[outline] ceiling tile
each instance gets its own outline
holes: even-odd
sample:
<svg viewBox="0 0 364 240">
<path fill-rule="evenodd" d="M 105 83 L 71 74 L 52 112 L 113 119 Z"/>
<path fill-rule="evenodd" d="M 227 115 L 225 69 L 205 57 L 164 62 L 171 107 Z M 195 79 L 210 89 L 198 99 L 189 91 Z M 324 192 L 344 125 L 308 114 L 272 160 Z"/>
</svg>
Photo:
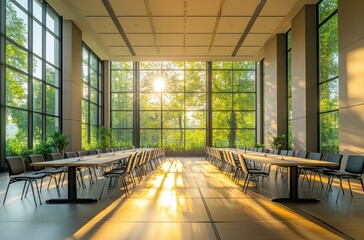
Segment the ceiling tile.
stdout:
<svg viewBox="0 0 364 240">
<path fill-rule="evenodd" d="M 246 17 L 221 17 L 219 23 L 217 30 L 217 33 L 243 33 L 248 23 L 250 18 Z"/>
<path fill-rule="evenodd" d="M 183 55 L 184 52 L 183 47 L 159 47 L 160 56 L 161 55 L 175 55 L 173 56 L 179 55 Z"/>
<path fill-rule="evenodd" d="M 288 13 L 297 2 L 297 0 L 276 0 L 272 1 L 267 1 L 260 14 L 260 16 L 286 16 Z"/>
<path fill-rule="evenodd" d="M 127 34 L 127 36 L 130 42 L 133 47 L 136 46 L 155 46 L 154 39 L 152 34 Z"/>
<path fill-rule="evenodd" d="M 118 32 L 114 34 L 99 34 L 100 37 L 104 42 L 106 46 L 126 46 L 125 42 L 124 41 Z"/>
<path fill-rule="evenodd" d="M 158 46 L 183 46 L 183 34 L 157 34 L 156 37 L 157 42 Z"/>
<path fill-rule="evenodd" d="M 241 34 L 217 34 L 216 33 L 215 38 L 213 45 L 216 46 L 236 46 L 241 36 Z"/>
<path fill-rule="evenodd" d="M 95 31 L 97 33 L 118 33 L 118 31 L 110 17 L 86 17 L 87 20 Z"/>
<path fill-rule="evenodd" d="M 219 10 L 220 0 L 197 0 L 199 1 L 193 0 L 195 1 L 187 1 L 187 16 L 217 16 Z"/>
<path fill-rule="evenodd" d="M 187 17 L 186 29 L 186 33 L 212 33 L 215 22 L 216 17 L 189 17 L 188 19 Z"/>
<path fill-rule="evenodd" d="M 213 55 L 221 55 L 230 56 L 234 49 L 234 47 L 213 47 L 211 50 L 210 54 Z"/>
<path fill-rule="evenodd" d="M 129 56 L 131 55 L 127 47 L 110 47 L 111 51 L 115 56 L 120 55 L 125 55 Z"/>
<path fill-rule="evenodd" d="M 156 47 L 134 47 L 134 49 L 136 53 L 137 56 L 140 55 L 146 56 L 151 55 L 157 55 L 158 53 Z"/>
<path fill-rule="evenodd" d="M 209 49 L 209 47 L 186 47 L 185 50 L 185 54 L 188 55 L 208 55 Z"/>
<path fill-rule="evenodd" d="M 283 19 L 283 17 L 258 17 L 251 30 L 250 33 L 273 33 L 282 21 Z"/>
<path fill-rule="evenodd" d="M 118 17 L 118 19 L 120 23 L 123 28 L 125 33 L 151 33 L 151 30 L 148 18 L 146 17 Z"/>
<path fill-rule="evenodd" d="M 103 1 L 97 0 L 76 0 L 78 1 L 73 1 L 80 10 L 82 10 L 83 17 L 84 16 L 109 16 L 108 12 L 107 11 L 102 2 Z"/>
<path fill-rule="evenodd" d="M 183 16 L 184 12 L 184 1 L 182 0 L 172 0 L 174 1 L 168 0 L 149 0 L 149 4 L 151 12 L 153 16 Z"/>
<path fill-rule="evenodd" d="M 237 57 L 238 55 L 243 56 L 241 55 L 248 56 L 253 56 L 257 53 L 260 48 L 261 47 L 240 47 L 239 52 L 238 50 Z"/>
<path fill-rule="evenodd" d="M 147 12 L 145 7 L 144 0 L 129 0 L 125 1 L 115 0 L 109 0 L 110 3 L 113 8 L 114 11 L 117 16 L 147 16 Z"/>
<path fill-rule="evenodd" d="M 260 0 L 226 0 L 222 10 L 222 16 L 251 16 L 254 12 L 256 8 L 257 5 L 259 4 Z M 276 1 L 274 0 L 275 1 L 270 1 L 272 2 Z"/>
<path fill-rule="evenodd" d="M 270 35 L 271 34 L 248 34 L 244 42 L 243 41 L 243 46 L 263 46 L 268 39 L 269 39 Z"/>
<path fill-rule="evenodd" d="M 186 46 L 209 46 L 211 40 L 212 34 L 186 34 L 185 38 L 186 36 L 185 42 Z"/>
<path fill-rule="evenodd" d="M 183 17 L 153 17 L 153 20 L 152 20 L 154 24 L 156 33 L 183 33 L 184 27 L 184 21 Z"/>
</svg>

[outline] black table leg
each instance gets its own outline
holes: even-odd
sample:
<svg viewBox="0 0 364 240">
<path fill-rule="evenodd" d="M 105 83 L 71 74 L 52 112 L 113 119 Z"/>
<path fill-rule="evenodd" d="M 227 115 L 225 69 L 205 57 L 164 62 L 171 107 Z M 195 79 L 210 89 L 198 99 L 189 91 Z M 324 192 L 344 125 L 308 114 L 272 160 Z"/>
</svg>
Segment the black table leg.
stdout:
<svg viewBox="0 0 364 240">
<path fill-rule="evenodd" d="M 294 202 L 298 202 L 296 203 L 303 202 L 301 203 L 307 202 L 316 203 L 321 201 L 319 199 L 305 198 L 299 198 L 298 195 L 298 166 L 289 166 L 288 169 L 288 183 L 289 197 L 287 198 L 278 198 L 272 199 L 272 201 L 277 202 L 283 202 L 281 203 L 287 202 L 285 203 Z"/>
</svg>

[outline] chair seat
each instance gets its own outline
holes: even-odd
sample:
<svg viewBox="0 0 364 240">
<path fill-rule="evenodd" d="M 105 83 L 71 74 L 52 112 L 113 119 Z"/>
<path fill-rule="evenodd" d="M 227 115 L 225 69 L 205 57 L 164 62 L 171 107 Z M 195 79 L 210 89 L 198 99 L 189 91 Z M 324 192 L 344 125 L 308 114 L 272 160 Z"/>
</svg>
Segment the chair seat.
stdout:
<svg viewBox="0 0 364 240">
<path fill-rule="evenodd" d="M 103 174 L 104 176 L 117 175 L 121 175 L 125 173 L 125 169 L 113 169 L 109 171 L 108 171 Z"/>
<path fill-rule="evenodd" d="M 34 180 L 41 179 L 47 176 L 46 174 L 41 174 L 41 173 L 39 174 L 23 174 L 25 175 L 11 177 L 11 179 L 18 181 Z"/>
<path fill-rule="evenodd" d="M 362 177 L 362 175 L 357 174 L 353 174 L 341 172 L 333 172 L 326 174 L 330 176 L 335 176 L 339 178 L 346 178 L 361 179 Z"/>
</svg>

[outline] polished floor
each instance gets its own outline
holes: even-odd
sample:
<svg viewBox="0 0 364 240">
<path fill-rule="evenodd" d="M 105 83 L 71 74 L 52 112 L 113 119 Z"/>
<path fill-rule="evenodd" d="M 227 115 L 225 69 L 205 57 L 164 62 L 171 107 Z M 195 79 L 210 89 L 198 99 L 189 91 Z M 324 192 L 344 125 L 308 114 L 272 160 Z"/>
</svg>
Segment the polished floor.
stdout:
<svg viewBox="0 0 364 240">
<path fill-rule="evenodd" d="M 0 205 L 0 240 L 27 239 L 108 239 L 242 239 L 364 239 L 364 197 L 359 185 L 353 184 L 355 197 L 351 198 L 348 191 L 336 201 L 337 187 L 327 198 L 322 195 L 324 191 L 318 183 L 312 193 L 304 183 L 300 192 L 302 196 L 312 196 L 322 198 L 321 204 L 294 204 L 280 205 L 270 201 L 271 196 L 282 196 L 286 195 L 286 175 L 272 173 L 269 180 L 270 192 L 255 189 L 253 184 L 247 194 L 241 192 L 242 180 L 238 186 L 222 172 L 202 158 L 170 158 L 160 168 L 151 173 L 131 191 L 127 198 L 119 188 L 106 192 L 101 200 L 93 204 L 45 204 L 35 207 L 31 194 L 24 200 L 19 199 L 23 184 L 15 183 L 11 188 L 5 205 Z M 95 184 L 89 185 L 86 178 L 87 189 L 79 188 L 79 196 L 98 198 L 103 180 L 101 176 Z M 2 203 L 8 179 L 7 173 L 0 173 L 0 199 Z M 43 189 L 41 199 L 57 198 L 57 192 L 52 186 L 49 190 Z M 66 195 L 67 189 L 65 185 L 61 189 L 61 195 Z"/>
</svg>

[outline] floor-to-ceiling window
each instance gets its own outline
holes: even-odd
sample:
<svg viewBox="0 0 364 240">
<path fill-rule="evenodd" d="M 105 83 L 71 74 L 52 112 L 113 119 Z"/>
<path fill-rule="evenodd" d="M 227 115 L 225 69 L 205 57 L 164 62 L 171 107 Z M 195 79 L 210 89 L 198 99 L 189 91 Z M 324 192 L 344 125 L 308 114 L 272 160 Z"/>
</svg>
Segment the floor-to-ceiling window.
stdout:
<svg viewBox="0 0 364 240">
<path fill-rule="evenodd" d="M 24 1 L 7 0 L 0 3 L 1 14 L 1 21 L 6 24 L 1 29 L 1 75 L 1 107 L 2 111 L 1 122 L 6 124 L 1 129 L 1 142 L 7 147 L 1 146 L 1 149 L 6 151 L 6 155 L 19 155 L 26 149 L 31 149 L 37 144 L 47 140 L 47 137 L 56 131 L 61 129 L 61 26 L 61 18 L 42 0 Z M 2 159 L 5 154 L 1 152 Z"/>
<path fill-rule="evenodd" d="M 338 109 L 339 105 L 339 87 L 338 70 L 339 66 L 338 43 L 338 0 L 323 0 L 318 3 L 318 18 L 319 26 L 318 30 L 319 44 L 319 106 L 319 136 L 320 152 L 338 152 L 339 150 L 338 134 L 339 130 L 339 113 Z"/>
<path fill-rule="evenodd" d="M 102 61 L 98 58 L 96 54 L 91 51 L 89 47 L 85 44 L 83 44 L 83 64 L 82 68 L 83 72 L 83 82 L 82 90 L 83 88 L 82 103 L 82 148 L 84 149 L 97 148 L 97 139 L 99 127 L 103 125 L 103 74 Z"/>
<path fill-rule="evenodd" d="M 255 105 L 256 96 L 255 92 L 256 82 L 255 62 L 212 62 L 212 138 L 213 146 L 220 147 L 237 147 L 254 146 L 256 139 L 255 118 L 256 114 L 255 111 L 256 103 Z"/>
<path fill-rule="evenodd" d="M 133 124 L 134 120 L 133 115 L 134 83 L 134 79 L 133 62 L 112 62 L 111 67 L 111 118 L 112 140 L 112 145 L 116 147 L 123 146 L 129 147 L 133 146 Z"/>
<path fill-rule="evenodd" d="M 288 149 L 292 149 L 293 147 L 293 143 L 292 138 L 293 140 L 292 129 L 292 63 L 291 42 L 291 31 L 288 31 L 286 35 L 287 43 L 287 47 L 286 51 L 287 57 L 287 85 L 287 132 L 287 143 Z"/>
<path fill-rule="evenodd" d="M 132 144 L 142 147 L 149 147 L 162 146 L 173 152 L 202 152 L 207 142 L 207 129 L 212 128 L 213 133 L 212 140 L 214 146 L 253 146 L 256 141 L 255 98 L 255 83 L 256 75 L 254 62 L 212 62 L 212 69 L 207 68 L 207 62 L 138 62 L 138 69 L 130 62 L 113 62 L 111 73 L 112 82 L 111 93 L 111 125 L 117 145 L 131 145 L 134 133 L 140 134 L 140 142 Z M 212 126 L 207 126 L 208 84 L 207 76 L 210 70 L 212 78 Z M 138 127 L 134 126 L 135 121 L 133 112 L 137 112 L 139 122 Z"/>
</svg>

